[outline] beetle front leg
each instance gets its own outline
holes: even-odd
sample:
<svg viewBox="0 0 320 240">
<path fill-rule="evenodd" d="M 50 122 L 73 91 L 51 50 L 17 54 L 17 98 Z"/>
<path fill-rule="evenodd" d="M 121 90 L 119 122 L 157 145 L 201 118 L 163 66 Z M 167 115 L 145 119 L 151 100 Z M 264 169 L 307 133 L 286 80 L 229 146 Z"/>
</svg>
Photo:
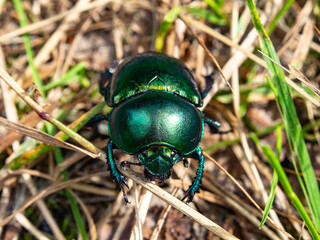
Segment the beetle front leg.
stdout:
<svg viewBox="0 0 320 240">
<path fill-rule="evenodd" d="M 129 187 L 125 180 L 125 177 L 121 174 L 116 165 L 113 158 L 113 154 L 112 150 L 116 147 L 115 146 L 111 140 L 110 140 L 107 147 L 107 163 L 113 179 L 115 179 L 117 183 L 118 188 L 122 191 L 124 198 L 124 199 L 126 203 L 130 203 L 128 199 L 127 198 L 123 185 L 125 185 L 128 189 Z"/>
<path fill-rule="evenodd" d="M 203 171 L 204 167 L 204 159 L 202 151 L 203 150 L 199 147 L 192 152 L 192 153 L 185 157 L 190 157 L 199 160 L 198 168 L 197 171 L 196 176 L 192 184 L 187 191 L 184 196 L 182 200 L 182 201 L 187 198 L 188 198 L 186 202 L 187 204 L 192 201 L 195 194 L 195 193 L 199 192 L 199 188 L 202 180 Z"/>
</svg>

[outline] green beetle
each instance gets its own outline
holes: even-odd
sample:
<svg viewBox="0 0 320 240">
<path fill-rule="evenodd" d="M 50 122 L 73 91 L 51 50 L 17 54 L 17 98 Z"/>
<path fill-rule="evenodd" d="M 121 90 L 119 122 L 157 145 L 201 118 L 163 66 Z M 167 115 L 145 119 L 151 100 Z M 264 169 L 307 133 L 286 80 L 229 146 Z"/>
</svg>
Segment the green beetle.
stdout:
<svg viewBox="0 0 320 240">
<path fill-rule="evenodd" d="M 202 151 L 199 145 L 202 139 L 204 128 L 204 123 L 208 124 L 212 133 L 222 133 L 219 129 L 220 125 L 218 122 L 206 119 L 198 108 L 202 105 L 202 99 L 211 88 L 212 84 L 208 85 L 202 94 L 200 91 L 190 71 L 178 60 L 159 53 L 150 52 L 127 58 L 120 64 L 114 64 L 107 72 L 103 74 L 99 83 L 100 91 L 109 106 L 113 108 L 107 116 L 96 116 L 96 120 L 107 119 L 110 137 L 107 149 L 107 161 L 112 176 L 123 193 L 125 201 L 129 202 L 126 196 L 123 185 L 128 187 L 124 177 L 117 168 L 113 156 L 113 149 L 119 149 L 129 154 L 138 156 L 139 163 L 125 161 L 121 164 L 143 165 L 145 169 L 145 177 L 149 180 L 163 181 L 170 177 L 173 165 L 186 158 L 198 159 L 199 164 L 195 179 L 182 200 L 187 199 L 187 203 L 192 201 L 195 193 L 199 191 L 204 165 L 204 161 Z"/>
</svg>

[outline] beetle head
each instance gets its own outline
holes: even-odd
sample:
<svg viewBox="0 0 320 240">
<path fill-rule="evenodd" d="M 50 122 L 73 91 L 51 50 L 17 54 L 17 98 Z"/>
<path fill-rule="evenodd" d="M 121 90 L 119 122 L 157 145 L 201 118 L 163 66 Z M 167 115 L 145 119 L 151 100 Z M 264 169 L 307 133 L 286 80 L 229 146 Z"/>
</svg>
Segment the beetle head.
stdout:
<svg viewBox="0 0 320 240">
<path fill-rule="evenodd" d="M 147 149 L 143 151 L 138 155 L 140 161 L 145 167 L 145 176 L 149 181 L 156 180 L 162 182 L 170 177 L 173 165 L 179 161 L 179 154 L 175 151 L 168 147 L 164 146 L 152 146 Z"/>
</svg>

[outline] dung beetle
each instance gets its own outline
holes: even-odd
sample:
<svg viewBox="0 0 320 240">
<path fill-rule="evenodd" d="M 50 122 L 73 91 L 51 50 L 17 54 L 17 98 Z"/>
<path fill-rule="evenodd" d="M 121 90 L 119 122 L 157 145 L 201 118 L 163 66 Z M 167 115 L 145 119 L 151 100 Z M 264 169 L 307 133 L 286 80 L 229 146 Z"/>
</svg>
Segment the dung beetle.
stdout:
<svg viewBox="0 0 320 240">
<path fill-rule="evenodd" d="M 202 177 L 204 165 L 204 159 L 202 150 L 199 146 L 203 136 L 204 124 L 208 124 L 212 133 L 223 133 L 219 130 L 220 124 L 204 117 L 202 113 L 198 108 L 202 106 L 202 100 L 212 87 L 212 83 L 207 85 L 202 94 L 199 90 L 195 80 L 190 71 L 177 59 L 156 52 L 148 52 L 124 59 L 120 64 L 116 63 L 106 72 L 102 75 L 99 84 L 100 92 L 105 98 L 107 105 L 113 108 L 107 116 L 96 116 L 95 120 L 108 120 L 108 126 L 110 138 L 107 148 L 107 162 L 112 175 L 123 194 L 125 201 L 129 203 L 124 190 L 124 185 L 128 187 L 124 177 L 118 169 L 114 161 L 113 149 L 119 149 L 128 154 L 138 156 L 139 163 L 126 161 L 121 164 L 143 165 L 145 177 L 150 181 L 162 182 L 170 177 L 173 166 L 181 160 L 185 162 L 185 158 L 192 158 L 199 161 L 196 177 L 182 199 L 187 198 L 187 203 L 192 200 L 196 192 L 198 192 Z"/>
</svg>

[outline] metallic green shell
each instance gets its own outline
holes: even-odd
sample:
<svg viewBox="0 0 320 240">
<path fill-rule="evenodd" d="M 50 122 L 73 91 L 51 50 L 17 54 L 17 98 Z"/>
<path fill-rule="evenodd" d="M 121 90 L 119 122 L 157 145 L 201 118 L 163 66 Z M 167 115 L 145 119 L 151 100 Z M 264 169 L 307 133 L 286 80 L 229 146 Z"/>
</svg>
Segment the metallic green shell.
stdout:
<svg viewBox="0 0 320 240">
<path fill-rule="evenodd" d="M 171 147 L 180 152 L 180 154 L 185 155 L 193 151 L 199 144 L 202 138 L 204 121 L 201 111 L 199 110 L 190 102 L 169 92 L 164 92 L 152 91 L 141 94 L 122 102 L 113 108 L 109 115 L 109 134 L 115 145 L 122 150 L 130 154 L 135 154 L 142 150 L 154 145 L 162 145 Z"/>
<path fill-rule="evenodd" d="M 151 52 L 149 53 L 145 53 L 128 58 L 116 68 L 116 70 L 107 88 L 106 95 L 106 101 L 109 106 L 113 106 L 134 95 L 151 90 L 171 92 L 187 99 L 198 107 L 202 105 L 202 99 L 196 83 L 192 75 L 185 65 L 183 64 L 177 59 L 169 57 L 163 54 Z"/>
</svg>

